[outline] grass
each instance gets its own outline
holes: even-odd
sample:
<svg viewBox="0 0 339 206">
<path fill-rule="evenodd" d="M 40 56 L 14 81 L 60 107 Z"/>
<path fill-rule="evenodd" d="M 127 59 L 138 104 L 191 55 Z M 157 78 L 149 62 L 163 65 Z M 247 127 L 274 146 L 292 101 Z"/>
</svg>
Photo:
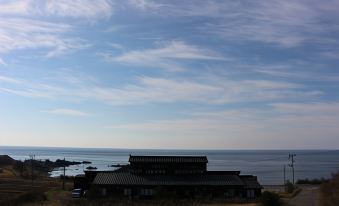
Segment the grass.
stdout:
<svg viewBox="0 0 339 206">
<path fill-rule="evenodd" d="M 45 196 L 45 192 L 50 190 L 52 191 L 57 188 L 61 188 L 61 183 L 60 179 L 52 178 L 41 176 L 34 180 L 32 188 L 32 183 L 30 179 L 26 179 L 16 174 L 15 169 L 11 166 L 5 166 L 1 168 L 3 172 L 0 172 L 0 206 L 9 205 L 24 205 L 28 204 L 35 205 L 39 204 L 43 202 L 46 202 L 48 193 L 47 192 Z M 71 188 L 71 183 L 67 182 L 66 184 L 67 188 Z"/>
<path fill-rule="evenodd" d="M 44 194 L 46 195 L 46 199 L 49 201 L 53 201 L 57 199 L 58 195 L 62 192 L 64 191 L 61 189 L 52 189 L 48 191 Z"/>
<path fill-rule="evenodd" d="M 46 198 L 45 194 L 41 191 L 29 191 L 16 196 L 17 197 L 1 202 L 1 205 L 4 206 L 10 206 L 23 205 L 29 203 L 35 203 L 44 201 Z"/>
<path fill-rule="evenodd" d="M 16 172 L 10 167 L 7 166 L 5 167 L 0 168 L 2 169 L 2 172 L 0 173 L 0 177 L 4 178 L 8 178 L 15 177 L 17 176 Z"/>
</svg>

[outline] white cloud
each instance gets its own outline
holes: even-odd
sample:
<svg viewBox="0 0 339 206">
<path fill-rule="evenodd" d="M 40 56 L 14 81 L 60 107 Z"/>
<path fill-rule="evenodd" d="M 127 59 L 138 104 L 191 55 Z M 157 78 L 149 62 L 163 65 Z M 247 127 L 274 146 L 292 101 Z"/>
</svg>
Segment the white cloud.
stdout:
<svg viewBox="0 0 339 206">
<path fill-rule="evenodd" d="M 109 43 L 109 46 L 114 49 L 119 50 L 124 50 L 125 49 L 122 45 L 115 43 Z"/>
<path fill-rule="evenodd" d="M 235 4 L 231 8 L 224 4 L 229 12 L 233 13 L 234 16 L 227 15 L 222 17 L 224 19 L 218 23 L 212 23 L 203 28 L 215 33 L 229 40 L 247 40 L 278 44 L 279 45 L 285 47 L 290 47 L 297 46 L 307 41 L 315 40 L 313 38 L 322 32 L 319 27 L 315 26 L 317 17 L 314 10 L 305 3 L 304 2 L 288 1 L 282 1 L 260 2 L 248 2 L 241 4 Z M 308 35 L 304 35 L 306 31 Z"/>
<path fill-rule="evenodd" d="M 21 1 L 6 1 L 1 3 L 0 8 L 0 15 L 15 15 L 31 17 L 34 16 L 55 16 L 76 18 L 80 19 L 85 18 L 85 20 L 93 21 L 97 19 L 110 17 L 113 13 L 113 1 L 107 0 L 99 0 L 95 1 L 87 0 L 74 0 L 70 1 L 64 0 L 23 0 Z"/>
<path fill-rule="evenodd" d="M 75 29 L 71 25 L 75 20 L 69 21 L 67 23 L 60 23 L 52 22 L 50 17 L 67 17 L 82 21 L 87 21 L 92 22 L 102 18 L 109 18 L 113 12 L 113 2 L 109 0 L 100 0 L 96 1 L 82 0 L 67 1 L 61 0 L 39 0 L 35 1 L 31 0 L 25 0 L 21 1 L 2 1 L 0 8 L 0 53 L 7 53 L 14 50 L 31 49 L 44 49 L 38 52 L 45 52 L 45 57 L 53 57 L 66 53 L 90 47 L 89 41 L 76 37 L 72 37 L 72 33 Z"/>
<path fill-rule="evenodd" d="M 50 0 L 45 2 L 45 11 L 47 15 L 53 15 L 70 17 L 79 18 L 84 18 L 91 19 L 96 18 L 109 17 L 112 15 L 113 11 L 113 5 L 112 1 L 106 0 L 98 0 L 94 2 L 95 1 L 87 0 L 74 0 L 70 1 L 66 0 Z"/>
<path fill-rule="evenodd" d="M 45 56 L 50 57 L 62 54 L 68 52 L 86 48 L 91 45 L 85 40 L 77 38 L 72 38 L 64 37 L 65 34 L 70 32 L 72 28 L 71 26 L 66 24 L 60 23 L 54 23 L 36 20 L 32 20 L 17 18 L 5 18 L 0 20 L 0 53 L 6 53 L 10 52 L 14 50 L 27 49 L 38 49 L 42 48 L 47 50 Z"/>
<path fill-rule="evenodd" d="M 294 67 L 290 65 L 288 68 L 288 66 L 284 67 L 276 67 L 272 66 L 272 67 L 269 66 L 256 69 L 253 70 L 256 72 L 262 74 L 266 76 L 282 78 L 289 79 L 289 80 L 294 79 L 312 81 L 322 81 L 326 82 L 331 81 L 339 81 L 339 76 L 336 72 L 331 74 L 328 72 L 323 72 L 321 73 L 312 71 L 308 71 L 296 70 L 295 68 L 309 67 L 309 65 L 295 66 Z"/>
<path fill-rule="evenodd" d="M 138 137 L 140 133 L 144 135 L 143 141 L 150 142 L 156 141 L 155 145 L 160 145 L 164 147 L 181 148 L 211 148 L 255 149 L 262 149 L 266 148 L 277 149 L 300 149 L 329 148 L 336 149 L 339 142 L 338 137 L 339 129 L 337 125 L 339 124 L 339 102 L 333 102 L 331 103 L 306 103 L 298 104 L 282 103 L 274 105 L 272 108 L 258 109 L 238 109 L 204 113 L 193 114 L 193 116 L 180 119 L 164 120 L 156 120 L 145 122 L 140 122 L 125 124 L 116 124 L 105 128 L 112 129 L 120 134 L 125 135 L 125 138 L 133 138 Z M 171 139 L 171 142 L 161 143 L 167 139 Z M 291 145 L 291 141 L 295 143 L 295 146 Z M 158 138 L 149 138 L 154 136 Z"/>
<path fill-rule="evenodd" d="M 327 34 L 338 31 L 336 20 L 339 16 L 337 11 L 333 9 L 339 6 L 338 2 L 334 0 L 320 1 L 298 1 L 288 0 L 282 1 L 278 0 L 270 1 L 217 1 L 219 0 L 211 1 L 198 0 L 196 1 L 182 1 L 178 2 L 160 1 L 156 1 L 156 6 L 152 6 L 154 1 L 142 1 L 138 4 L 132 4 L 133 8 L 138 8 L 145 14 L 155 14 L 174 18 L 181 17 L 208 17 L 214 21 L 205 21 L 205 25 L 200 26 L 201 31 L 212 34 L 216 34 L 230 41 L 245 41 L 243 40 L 255 41 L 278 45 L 282 47 L 293 47 L 298 46 L 306 42 L 319 43 L 330 43 L 337 42 L 336 37 L 331 37 Z"/>
<path fill-rule="evenodd" d="M 128 4 L 133 7 L 138 9 L 145 10 L 149 10 L 149 9 L 153 10 L 157 10 L 162 7 L 166 5 L 158 2 L 160 1 L 144 0 L 128 0 Z"/>
<path fill-rule="evenodd" d="M 165 101 L 167 100 L 171 102 L 181 101 L 194 102 L 198 102 L 210 104 L 222 104 L 235 102 L 258 101 L 286 98 L 299 98 L 296 96 L 303 96 L 307 94 L 307 91 L 304 94 L 294 91 L 302 86 L 286 82 L 278 82 L 263 80 L 233 80 L 222 77 L 213 77 L 211 78 L 196 80 L 187 80 L 177 81 L 158 78 L 143 78 L 141 82 L 144 85 L 143 88 L 149 88 L 142 93 L 151 94 L 150 97 L 155 97 L 153 101 Z"/>
<path fill-rule="evenodd" d="M 207 104 L 224 104 L 238 102 L 254 102 L 269 101 L 279 99 L 291 99 L 310 98 L 319 96 L 322 93 L 315 91 L 299 91 L 300 85 L 283 82 L 278 82 L 258 80 L 245 80 L 235 81 L 227 79 L 219 80 L 223 82 L 214 83 L 206 81 L 170 80 L 170 79 L 146 77 L 140 77 L 138 83 L 129 85 L 119 88 L 115 88 L 95 87 L 89 88 L 88 93 L 81 93 L 88 98 L 94 98 L 107 103 L 115 105 L 122 105 L 153 103 L 166 103 L 193 102 Z"/>
<path fill-rule="evenodd" d="M 29 14 L 30 8 L 30 4 L 33 2 L 30 0 L 23 0 L 19 1 L 2 1 L 0 5 L 0 15 L 25 15 Z"/>
<path fill-rule="evenodd" d="M 339 103 L 327 103 L 321 102 L 323 103 L 317 102 L 313 102 L 315 103 L 280 103 L 272 104 L 272 107 L 276 110 L 285 114 L 289 114 L 308 115 L 314 116 L 323 115 L 339 115 Z"/>
<path fill-rule="evenodd" d="M 270 90 L 279 89 L 292 89 L 299 88 L 303 87 L 299 84 L 292 83 L 286 82 L 266 80 L 244 80 L 240 82 L 244 83 L 242 84 L 247 84 L 251 87 L 254 87 L 260 89 L 272 89 Z"/>
<path fill-rule="evenodd" d="M 1 58 L 0 59 L 0 65 L 2 65 L 6 66 L 7 65 L 5 61 Z"/>
<path fill-rule="evenodd" d="M 16 87 L 0 86 L 0 91 L 20 96 L 32 98 L 39 98 L 54 99 L 58 96 L 60 96 L 64 93 L 64 89 L 60 87 L 50 86 L 48 85 L 36 84 L 24 83 L 26 84 L 21 84 L 21 87 Z"/>
<path fill-rule="evenodd" d="M 215 52 L 211 50 L 203 49 L 193 45 L 190 45 L 182 41 L 172 41 L 166 42 L 158 43 L 158 47 L 152 49 L 136 50 L 130 51 L 123 54 L 119 56 L 112 56 L 108 54 L 104 54 L 104 57 L 109 61 L 111 61 L 126 64 L 156 68 L 162 68 L 171 71 L 177 71 L 183 70 L 183 66 L 178 62 L 181 60 L 227 60 L 222 55 Z"/>
<path fill-rule="evenodd" d="M 5 82 L 15 84 L 19 84 L 21 81 L 17 79 L 5 76 L 1 76 L 0 74 L 0 82 Z"/>
<path fill-rule="evenodd" d="M 107 32 L 108 33 L 113 32 L 117 32 L 125 29 L 128 28 L 126 25 L 112 25 L 114 26 L 109 26 L 109 27 L 103 30 L 103 32 Z"/>
<path fill-rule="evenodd" d="M 205 101 L 201 99 L 204 95 L 211 94 L 216 94 L 220 89 L 212 85 L 202 84 L 196 82 L 182 81 L 177 81 L 164 79 L 160 78 L 144 77 L 139 77 L 139 84 L 128 85 L 124 87 L 120 88 L 112 88 L 96 87 L 91 89 L 90 96 L 111 104 L 120 104 L 124 105 L 150 103 L 154 102 L 163 103 L 169 103 L 194 101 Z"/>
<path fill-rule="evenodd" d="M 82 117 L 90 115 L 88 113 L 77 110 L 64 108 L 58 108 L 53 110 L 48 111 L 46 112 L 53 114 L 62 115 L 71 116 Z"/>
<path fill-rule="evenodd" d="M 101 85 L 99 81 L 79 75 L 63 74 L 47 79 L 48 82 L 33 83 L 31 82 L 23 82 L 19 85 L 9 84 L 0 87 L 1 91 L 27 97 L 37 97 L 55 99 L 62 98 L 70 100 L 78 99 L 83 100 L 93 100 L 112 105 L 133 105 L 153 103 L 175 103 L 190 102 L 206 104 L 225 104 L 239 102 L 267 102 L 275 100 L 282 100 L 287 99 L 291 101 L 303 99 L 317 99 L 323 92 L 308 89 L 302 85 L 283 81 L 255 80 L 232 80 L 222 76 L 200 77 L 197 79 L 171 79 L 142 76 L 137 78 L 135 82 L 123 85 L 109 87 Z"/>
</svg>

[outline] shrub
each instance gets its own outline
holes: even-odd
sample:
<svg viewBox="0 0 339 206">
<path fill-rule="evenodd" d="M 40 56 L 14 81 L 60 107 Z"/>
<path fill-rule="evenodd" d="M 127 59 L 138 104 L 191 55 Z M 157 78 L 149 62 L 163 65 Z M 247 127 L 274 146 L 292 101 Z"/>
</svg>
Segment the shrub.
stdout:
<svg viewBox="0 0 339 206">
<path fill-rule="evenodd" d="M 280 199 L 278 194 L 266 191 L 262 194 L 260 201 L 262 206 L 282 206 L 283 204 L 281 200 Z"/>
<path fill-rule="evenodd" d="M 320 205 L 323 206 L 337 206 L 339 201 L 339 173 L 335 174 L 337 175 L 333 175 L 332 179 L 327 182 L 322 184 L 320 187 Z"/>
<path fill-rule="evenodd" d="M 286 181 L 285 186 L 285 192 L 290 193 L 292 193 L 294 191 L 295 187 L 290 181 Z"/>
<path fill-rule="evenodd" d="M 28 192 L 18 196 L 17 198 L 2 202 L 1 203 L 2 206 L 12 206 L 21 205 L 29 203 L 34 203 L 41 202 L 47 200 L 47 199 L 44 193 L 39 191 L 32 191 Z"/>
<path fill-rule="evenodd" d="M 328 182 L 330 180 L 323 178 L 319 178 L 321 179 L 310 179 L 312 180 L 308 179 L 300 179 L 295 183 L 300 184 L 311 184 L 316 185 Z"/>
<path fill-rule="evenodd" d="M 22 203 L 29 202 L 38 202 L 47 200 L 47 199 L 44 193 L 36 191 L 32 191 L 34 192 L 29 192 L 22 195 L 17 198 L 18 202 L 24 202 Z"/>
</svg>

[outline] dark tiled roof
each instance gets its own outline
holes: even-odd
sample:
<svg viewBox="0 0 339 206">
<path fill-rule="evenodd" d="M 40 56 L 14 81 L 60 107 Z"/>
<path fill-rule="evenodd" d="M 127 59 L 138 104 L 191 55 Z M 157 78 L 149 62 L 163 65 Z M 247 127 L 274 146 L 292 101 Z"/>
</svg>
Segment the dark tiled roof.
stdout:
<svg viewBox="0 0 339 206">
<path fill-rule="evenodd" d="M 239 175 L 240 173 L 240 171 L 209 171 L 206 173 L 210 174 L 214 174 L 214 175 L 218 174 L 227 175 L 225 174 L 231 175 L 229 174 L 235 175 Z"/>
<path fill-rule="evenodd" d="M 93 182 L 93 184 L 104 185 L 157 185 L 161 186 L 170 185 L 206 185 L 212 186 L 210 185 L 223 186 L 244 186 L 243 182 L 238 175 L 230 174 L 208 174 L 210 173 L 195 175 L 184 175 L 180 176 L 172 175 L 139 175 L 126 172 L 112 172 L 110 173 L 98 173 L 96 177 Z"/>
<path fill-rule="evenodd" d="M 248 175 L 239 175 L 240 179 L 244 182 L 246 188 L 251 189 L 262 189 L 263 187 L 258 183 L 257 178 L 256 176 Z"/>
<path fill-rule="evenodd" d="M 160 163 L 207 163 L 208 161 L 206 156 L 133 156 L 131 155 L 129 159 L 129 162 L 139 162 Z"/>
</svg>

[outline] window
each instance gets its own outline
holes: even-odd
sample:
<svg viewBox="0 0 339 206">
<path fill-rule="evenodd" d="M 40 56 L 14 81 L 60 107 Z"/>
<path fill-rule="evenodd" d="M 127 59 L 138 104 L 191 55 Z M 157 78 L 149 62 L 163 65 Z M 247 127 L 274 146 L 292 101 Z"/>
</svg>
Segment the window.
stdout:
<svg viewBox="0 0 339 206">
<path fill-rule="evenodd" d="M 106 196 L 107 192 L 107 190 L 108 189 L 104 188 L 102 190 L 102 196 Z"/>
<path fill-rule="evenodd" d="M 140 195 L 145 196 L 152 196 L 153 194 L 153 189 L 141 189 L 140 194 Z"/>
<path fill-rule="evenodd" d="M 224 192 L 224 197 L 227 198 L 233 198 L 234 196 L 235 191 L 231 189 L 227 190 Z"/>
<path fill-rule="evenodd" d="M 124 191 L 124 195 L 126 196 L 130 196 L 132 194 L 132 190 L 129 188 L 125 188 Z"/>
<path fill-rule="evenodd" d="M 254 198 L 255 196 L 254 190 L 247 190 L 247 197 L 250 198 Z"/>
</svg>

